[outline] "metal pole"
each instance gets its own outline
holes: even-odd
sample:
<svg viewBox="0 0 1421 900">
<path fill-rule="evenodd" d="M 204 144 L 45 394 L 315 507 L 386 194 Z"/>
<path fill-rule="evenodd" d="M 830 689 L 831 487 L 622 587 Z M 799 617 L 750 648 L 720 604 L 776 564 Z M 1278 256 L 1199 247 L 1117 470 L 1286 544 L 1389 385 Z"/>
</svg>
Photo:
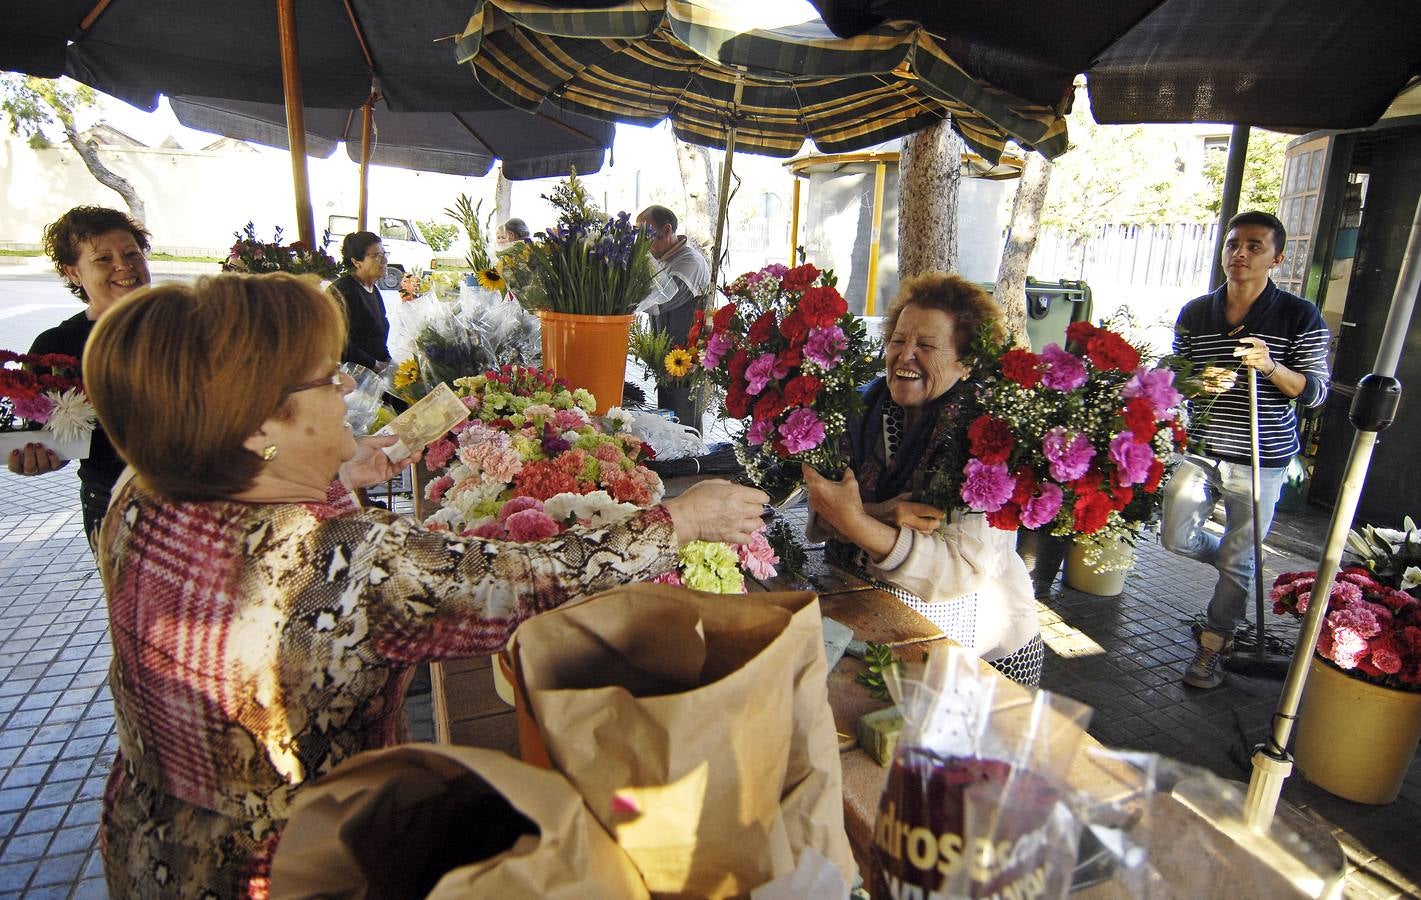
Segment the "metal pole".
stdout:
<svg viewBox="0 0 1421 900">
<path fill-rule="evenodd" d="M 709 296 L 706 306 L 713 305 L 714 292 L 719 283 L 719 273 L 724 245 L 726 223 L 728 212 L 730 181 L 733 168 L 733 160 L 737 137 L 737 124 L 744 86 L 744 73 L 737 71 L 735 88 L 730 116 L 730 126 L 727 133 L 725 155 L 721 172 L 713 254 L 711 262 L 711 284 Z"/>
<path fill-rule="evenodd" d="M 372 151 L 373 117 L 373 108 L 374 96 L 372 95 L 365 103 L 362 109 L 361 155 L 360 159 L 359 182 L 358 218 L 357 231 L 367 231 L 368 209 L 368 183 L 369 163 Z"/>
<path fill-rule="evenodd" d="M 886 176 L 886 163 L 879 161 L 875 169 L 874 192 L 867 277 L 865 315 L 870 316 L 875 315 L 877 288 L 877 279 L 881 248 L 881 234 Z"/>
<path fill-rule="evenodd" d="M 1221 205 L 1211 270 L 1210 291 L 1214 290 L 1224 283 L 1225 275 L 1221 262 L 1228 221 L 1238 212 L 1238 208 L 1245 165 L 1250 126 L 1235 124 L 1230 139 L 1224 181 L 1222 188 Z"/>
<path fill-rule="evenodd" d="M 1258 413 L 1258 378 L 1256 369 L 1249 365 L 1247 374 L 1250 415 L 1252 525 L 1254 545 L 1254 585 L 1256 616 L 1255 629 L 1255 657 L 1261 660 L 1266 658 L 1265 635 L 1265 619 L 1263 551 L 1263 538 L 1261 516 L 1261 492 L 1260 443 Z"/>
<path fill-rule="evenodd" d="M 1245 819 L 1252 828 L 1265 829 L 1271 823 L 1282 786 L 1293 765 L 1286 749 L 1306 682 L 1308 668 L 1314 651 L 1349 529 L 1359 501 L 1378 431 L 1389 423 L 1389 419 L 1378 427 L 1370 425 L 1356 434 L 1317 570 L 1317 576 L 1273 723 L 1270 741 L 1254 754 L 1254 767 L 1245 804 Z M 1421 283 L 1421 200 L 1418 204 L 1380 347 L 1372 378 L 1393 380 Z M 1358 405 L 1355 401 L 1352 408 L 1354 424 L 1368 425 L 1358 421 Z"/>
<path fill-rule="evenodd" d="M 793 181 L 792 190 L 792 205 L 789 254 L 787 265 L 793 268 L 798 262 L 797 254 L 800 214 L 801 188 L 801 178 L 796 174 L 792 176 Z"/>
<path fill-rule="evenodd" d="M 277 0 L 278 22 L 286 114 L 296 207 L 298 237 L 310 247 L 317 247 L 314 230 L 314 215 L 311 201 L 307 165 L 307 154 L 304 123 L 304 113 L 295 10 L 295 0 Z"/>
</svg>

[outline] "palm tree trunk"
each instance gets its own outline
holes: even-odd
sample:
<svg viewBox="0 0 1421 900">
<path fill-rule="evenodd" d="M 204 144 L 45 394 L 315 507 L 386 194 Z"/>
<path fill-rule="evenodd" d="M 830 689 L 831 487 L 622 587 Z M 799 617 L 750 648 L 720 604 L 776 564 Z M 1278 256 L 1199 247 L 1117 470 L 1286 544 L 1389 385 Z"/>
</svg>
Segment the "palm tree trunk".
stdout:
<svg viewBox="0 0 1421 900">
<path fill-rule="evenodd" d="M 957 224 L 963 143 L 945 120 L 935 126 L 904 138 L 900 158 L 898 264 L 900 279 L 928 271 L 955 271 L 958 258 Z"/>
</svg>

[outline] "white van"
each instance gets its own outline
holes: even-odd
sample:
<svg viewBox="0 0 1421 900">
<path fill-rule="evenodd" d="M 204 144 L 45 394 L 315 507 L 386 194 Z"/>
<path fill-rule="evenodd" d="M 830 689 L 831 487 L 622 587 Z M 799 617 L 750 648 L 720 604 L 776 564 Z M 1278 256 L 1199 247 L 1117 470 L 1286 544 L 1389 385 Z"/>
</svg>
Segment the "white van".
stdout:
<svg viewBox="0 0 1421 900">
<path fill-rule="evenodd" d="M 412 221 L 406 218 L 380 216 L 369 218 L 367 228 L 380 236 L 387 258 L 387 271 L 381 287 L 393 290 L 398 288 L 402 277 L 407 272 L 421 274 L 430 267 L 434 252 Z M 339 258 L 342 239 L 348 234 L 357 230 L 357 217 L 345 215 L 329 215 L 327 224 L 329 235 L 327 250 L 333 257 Z"/>
</svg>

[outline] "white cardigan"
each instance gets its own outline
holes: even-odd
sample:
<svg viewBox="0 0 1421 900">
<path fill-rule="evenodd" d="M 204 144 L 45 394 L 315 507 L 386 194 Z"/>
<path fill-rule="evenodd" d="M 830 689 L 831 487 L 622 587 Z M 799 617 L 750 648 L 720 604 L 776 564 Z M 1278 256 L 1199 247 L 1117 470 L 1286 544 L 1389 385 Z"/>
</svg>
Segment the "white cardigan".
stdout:
<svg viewBox="0 0 1421 900">
<path fill-rule="evenodd" d="M 1006 657 L 1028 643 L 1039 631 L 1036 599 L 1027 567 L 1015 550 L 1016 532 L 991 527 L 982 513 L 966 513 L 955 510 L 936 533 L 928 535 L 900 526 L 894 546 L 882 560 L 871 561 L 869 575 L 921 598 L 925 603 L 912 605 L 941 628 L 945 624 L 933 618 L 933 607 L 975 594 L 976 602 L 974 634 L 954 634 L 947 628 L 948 636 L 978 653 L 986 661 Z M 826 523 L 821 523 L 811 507 L 806 533 L 811 541 L 819 541 L 837 537 Z"/>
</svg>

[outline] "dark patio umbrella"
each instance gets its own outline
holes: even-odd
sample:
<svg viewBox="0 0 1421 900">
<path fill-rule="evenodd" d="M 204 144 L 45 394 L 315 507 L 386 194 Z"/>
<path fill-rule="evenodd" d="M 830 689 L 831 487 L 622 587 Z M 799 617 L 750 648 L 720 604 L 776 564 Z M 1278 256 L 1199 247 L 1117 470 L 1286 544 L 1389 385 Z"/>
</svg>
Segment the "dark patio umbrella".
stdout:
<svg viewBox="0 0 1421 900">
<path fill-rule="evenodd" d="M 611 126 L 557 113 L 513 114 L 451 62 L 452 40 L 468 19 L 463 3 L 446 0 L 410 0 L 397 4 L 372 0 L 273 0 L 263 3 L 235 4 L 210 0 L 47 0 L 13 5 L 0 32 L 0 67 L 48 77 L 68 76 L 145 109 L 156 109 L 159 95 L 207 97 L 208 112 L 188 112 L 219 125 L 216 101 L 242 101 L 281 106 L 286 98 L 279 9 L 291 11 L 299 58 L 289 72 L 301 89 L 297 109 L 312 106 L 312 125 L 329 140 L 338 134 L 361 134 L 358 124 L 347 131 L 344 119 L 377 92 L 383 105 L 375 114 L 454 113 L 435 127 L 392 120 L 381 127 L 380 159 L 487 169 L 483 157 L 499 156 L 518 177 L 565 173 L 562 162 L 576 162 L 580 171 L 595 170 L 614 133 Z M 261 127 L 229 118 L 217 130 Z M 310 226 L 308 209 L 298 209 L 303 231 Z M 315 109 L 338 110 L 339 125 Z M 296 178 L 300 208 L 305 164 Z M 443 155 L 450 151 L 470 155 L 463 159 Z M 285 112 L 267 121 L 285 122 Z M 476 142 L 465 125 L 484 138 Z M 241 117 L 251 110 L 228 109 Z"/>
<path fill-rule="evenodd" d="M 1182 122 L 1229 122 L 1287 131 L 1363 127 L 1374 123 L 1409 80 L 1421 74 L 1421 7 L 1411 0 L 1267 0 L 1246 4 L 1201 0 L 1129 0 L 1089 5 L 1033 0 L 811 0 L 829 25 L 839 36 L 868 35 L 916 21 L 932 34 L 969 76 L 1038 103 L 1055 102 L 1081 72 L 1087 77 L 1092 114 L 1099 123 Z"/>
<path fill-rule="evenodd" d="M 535 117 L 510 108 L 473 112 L 393 112 L 376 104 L 373 114 L 373 133 L 369 163 L 462 176 L 483 176 L 497 159 L 503 160 L 503 173 L 510 181 L 599 171 L 613 136 L 614 125 L 549 109 Z M 282 105 L 201 97 L 171 97 L 170 107 L 184 126 L 282 149 L 289 149 L 285 110 Z M 342 141 L 351 160 L 360 163 L 362 110 L 305 109 L 308 154 L 327 158 Z"/>
</svg>

